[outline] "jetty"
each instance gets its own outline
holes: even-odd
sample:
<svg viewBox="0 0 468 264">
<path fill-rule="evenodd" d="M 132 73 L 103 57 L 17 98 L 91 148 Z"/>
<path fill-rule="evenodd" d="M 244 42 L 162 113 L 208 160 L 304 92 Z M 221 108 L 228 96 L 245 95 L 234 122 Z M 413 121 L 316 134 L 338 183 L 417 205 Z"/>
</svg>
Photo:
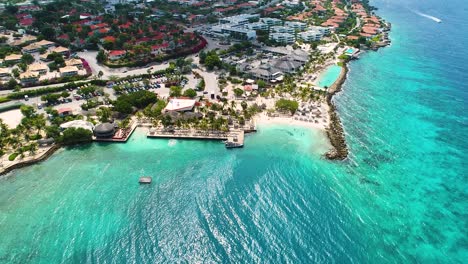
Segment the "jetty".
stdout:
<svg viewBox="0 0 468 264">
<path fill-rule="evenodd" d="M 217 131 L 190 130 L 174 130 L 154 129 L 154 128 L 149 130 L 147 134 L 147 138 L 153 138 L 176 139 L 185 139 L 192 140 L 190 139 L 199 140 L 217 140 L 235 143 L 244 145 L 244 138 L 245 132 L 242 130 L 231 131 L 227 132 Z"/>
</svg>

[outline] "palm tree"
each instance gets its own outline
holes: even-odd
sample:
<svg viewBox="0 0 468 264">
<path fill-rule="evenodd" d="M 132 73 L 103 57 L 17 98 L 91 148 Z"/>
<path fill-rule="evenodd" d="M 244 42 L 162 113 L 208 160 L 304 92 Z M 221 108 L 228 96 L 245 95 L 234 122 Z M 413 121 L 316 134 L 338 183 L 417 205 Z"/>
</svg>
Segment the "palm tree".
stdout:
<svg viewBox="0 0 468 264">
<path fill-rule="evenodd" d="M 38 148 L 38 144 L 35 142 L 30 145 L 30 150 L 29 148 L 30 152 L 30 155 L 35 155 L 36 152 Z"/>
</svg>

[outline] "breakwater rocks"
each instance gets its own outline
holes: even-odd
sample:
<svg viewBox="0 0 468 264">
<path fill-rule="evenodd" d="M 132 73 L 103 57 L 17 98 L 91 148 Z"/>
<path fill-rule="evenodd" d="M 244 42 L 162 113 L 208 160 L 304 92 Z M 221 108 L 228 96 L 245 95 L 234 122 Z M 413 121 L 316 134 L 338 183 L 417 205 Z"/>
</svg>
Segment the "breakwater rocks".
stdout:
<svg viewBox="0 0 468 264">
<path fill-rule="evenodd" d="M 0 171 L 0 176 L 8 173 L 12 171 L 13 170 L 25 167 L 42 161 L 46 159 L 51 156 L 54 152 L 61 148 L 61 145 L 57 144 L 53 146 L 48 150 L 40 156 L 37 158 L 17 163 L 10 166 L 6 168 L 2 171 Z"/>
<path fill-rule="evenodd" d="M 332 99 L 335 94 L 341 91 L 341 88 L 346 78 L 348 72 L 348 68 L 346 64 L 343 67 L 339 77 L 329 88 L 326 100 L 329 107 L 329 111 L 330 123 L 326 131 L 328 137 L 333 148 L 325 154 L 326 158 L 332 160 L 342 160 L 346 159 L 349 153 L 345 138 L 344 130 Z"/>
</svg>

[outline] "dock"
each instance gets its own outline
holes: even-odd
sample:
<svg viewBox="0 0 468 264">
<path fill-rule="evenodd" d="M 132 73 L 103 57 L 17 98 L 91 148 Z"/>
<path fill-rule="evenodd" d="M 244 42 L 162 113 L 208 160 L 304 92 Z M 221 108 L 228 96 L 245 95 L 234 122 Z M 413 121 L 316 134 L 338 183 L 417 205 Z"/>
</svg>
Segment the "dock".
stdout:
<svg viewBox="0 0 468 264">
<path fill-rule="evenodd" d="M 150 184 L 152 182 L 152 178 L 148 176 L 143 176 L 145 177 L 140 177 L 139 182 L 141 184 Z"/>
<path fill-rule="evenodd" d="M 244 131 L 242 130 L 226 132 L 214 131 L 189 130 L 176 130 L 172 131 L 156 130 L 150 130 L 147 134 L 147 138 L 159 138 L 170 139 L 207 140 L 218 140 L 231 142 L 235 142 L 240 144 L 244 144 Z"/>
</svg>

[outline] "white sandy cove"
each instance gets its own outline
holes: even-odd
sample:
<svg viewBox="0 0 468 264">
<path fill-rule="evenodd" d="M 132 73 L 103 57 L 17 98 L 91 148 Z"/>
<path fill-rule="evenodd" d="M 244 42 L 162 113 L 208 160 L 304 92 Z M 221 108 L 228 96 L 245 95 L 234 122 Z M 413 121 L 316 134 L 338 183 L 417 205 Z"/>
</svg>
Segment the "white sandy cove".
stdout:
<svg viewBox="0 0 468 264">
<path fill-rule="evenodd" d="M 302 126 L 308 128 L 317 129 L 325 131 L 329 124 L 329 117 L 328 110 L 329 112 L 329 107 L 326 102 L 322 102 L 319 107 L 322 112 L 321 116 L 318 118 L 314 118 L 313 122 L 297 120 L 295 118 L 299 118 L 302 116 L 297 116 L 289 117 L 285 116 L 273 117 L 269 116 L 264 112 L 257 115 L 254 118 L 256 124 L 268 124 L 291 125 Z M 264 103 L 267 105 L 267 108 L 274 108 L 275 100 L 270 98 L 270 99 L 261 98 L 256 100 L 256 103 L 260 105 Z M 317 124 L 315 121 L 317 119 Z"/>
<path fill-rule="evenodd" d="M 265 114 L 266 113 L 261 113 L 255 117 L 255 123 L 258 124 L 266 124 L 289 125 L 300 126 L 313 129 L 318 129 L 324 131 L 325 131 L 328 126 L 328 114 L 326 114 L 327 118 L 325 123 L 322 119 L 318 119 L 318 123 L 296 120 L 291 117 L 271 117 Z"/>
</svg>

